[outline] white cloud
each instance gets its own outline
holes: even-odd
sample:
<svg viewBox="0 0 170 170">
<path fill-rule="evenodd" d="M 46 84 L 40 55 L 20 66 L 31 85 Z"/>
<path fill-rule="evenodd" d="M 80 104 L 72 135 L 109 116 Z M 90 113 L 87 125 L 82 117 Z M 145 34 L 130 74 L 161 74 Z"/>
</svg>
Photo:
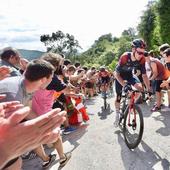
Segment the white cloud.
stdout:
<svg viewBox="0 0 170 170">
<path fill-rule="evenodd" d="M 36 41 L 26 43 L 21 42 L 21 46 L 28 49 L 33 48 L 44 49 L 43 44 L 39 40 L 39 36 L 42 34 L 50 33 L 53 31 L 61 30 L 65 33 L 69 33 L 74 35 L 79 42 L 82 47 L 86 48 L 92 44 L 98 37 L 104 34 L 111 33 L 115 36 L 120 36 L 121 32 L 129 27 L 133 27 L 137 25 L 140 16 L 146 5 L 148 0 L 98 0 L 100 1 L 94 0 L 23 0 L 6 0 L 1 2 L 0 11 L 0 38 L 6 36 L 8 42 L 13 44 L 12 40 L 16 36 L 18 38 L 24 36 L 24 37 L 29 36 L 33 38 L 37 39 L 37 46 Z M 18 44 L 16 42 L 15 45 L 19 45 L 19 41 Z"/>
</svg>

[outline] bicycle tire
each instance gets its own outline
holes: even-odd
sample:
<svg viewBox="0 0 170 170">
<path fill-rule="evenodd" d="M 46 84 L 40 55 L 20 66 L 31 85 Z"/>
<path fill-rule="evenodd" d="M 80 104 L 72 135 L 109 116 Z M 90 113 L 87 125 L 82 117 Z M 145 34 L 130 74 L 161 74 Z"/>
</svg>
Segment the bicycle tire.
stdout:
<svg viewBox="0 0 170 170">
<path fill-rule="evenodd" d="M 106 98 L 107 98 L 105 93 L 104 98 L 104 108 L 106 111 L 107 105 L 107 103 Z"/>
<path fill-rule="evenodd" d="M 127 129 L 126 124 L 128 120 L 127 121 L 129 110 L 129 106 L 126 108 L 124 116 L 123 130 L 123 134 L 124 136 L 125 142 L 129 149 L 133 149 L 137 147 L 139 144 L 141 140 L 143 135 L 144 125 L 143 115 L 141 110 L 139 106 L 138 105 L 134 105 L 134 108 L 136 112 L 136 116 L 139 116 L 140 125 L 139 128 L 139 133 L 137 139 L 133 142 L 129 141 L 128 137 L 129 135 L 129 131 Z M 132 117 L 131 115 L 131 119 L 132 121 Z"/>
</svg>

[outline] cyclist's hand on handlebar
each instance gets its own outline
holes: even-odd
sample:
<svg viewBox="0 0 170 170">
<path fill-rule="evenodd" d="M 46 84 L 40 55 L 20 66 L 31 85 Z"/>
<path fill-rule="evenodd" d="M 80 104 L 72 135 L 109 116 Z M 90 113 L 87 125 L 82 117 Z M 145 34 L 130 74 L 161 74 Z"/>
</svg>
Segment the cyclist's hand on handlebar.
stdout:
<svg viewBox="0 0 170 170">
<path fill-rule="evenodd" d="M 129 92 L 128 91 L 132 90 L 132 89 L 131 85 L 127 83 L 123 88 L 125 93 Z"/>
</svg>

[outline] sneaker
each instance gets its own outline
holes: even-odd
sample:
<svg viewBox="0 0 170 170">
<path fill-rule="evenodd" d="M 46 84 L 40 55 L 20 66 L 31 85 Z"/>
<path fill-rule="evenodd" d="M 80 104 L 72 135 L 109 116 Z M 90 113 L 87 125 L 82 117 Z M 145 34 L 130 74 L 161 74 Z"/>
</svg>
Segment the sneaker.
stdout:
<svg viewBox="0 0 170 170">
<path fill-rule="evenodd" d="M 49 161 L 45 162 L 44 161 L 42 166 L 43 168 L 47 168 L 54 162 L 56 158 L 56 154 L 50 154 L 49 157 L 50 158 Z"/>
<path fill-rule="evenodd" d="M 60 162 L 59 168 L 64 167 L 67 163 L 71 157 L 71 153 L 70 152 L 63 155 L 66 157 L 60 159 L 59 163 Z"/>
<path fill-rule="evenodd" d="M 119 124 L 119 113 L 116 113 L 115 122 L 114 123 L 114 127 L 117 128 Z"/>
<path fill-rule="evenodd" d="M 156 105 L 155 104 L 151 110 L 151 111 L 155 112 L 153 111 L 157 111 L 161 110 L 161 107 L 159 107 Z"/>
<path fill-rule="evenodd" d="M 69 134 L 77 129 L 73 127 L 68 127 L 64 129 L 66 130 L 62 131 L 64 132 L 62 133 L 66 135 Z"/>
</svg>

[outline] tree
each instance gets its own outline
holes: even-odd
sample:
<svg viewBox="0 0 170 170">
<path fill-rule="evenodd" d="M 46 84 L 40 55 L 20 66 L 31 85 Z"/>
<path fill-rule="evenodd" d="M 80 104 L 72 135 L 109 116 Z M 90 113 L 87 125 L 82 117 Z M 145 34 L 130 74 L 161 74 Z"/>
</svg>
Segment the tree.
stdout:
<svg viewBox="0 0 170 170">
<path fill-rule="evenodd" d="M 141 17 L 141 21 L 137 28 L 139 32 L 139 36 L 143 38 L 147 44 L 148 48 L 152 48 L 152 44 L 151 43 L 152 39 L 155 26 L 155 17 L 156 19 L 155 7 L 154 3 L 148 3 L 146 11 L 144 11 L 143 15 Z"/>
<path fill-rule="evenodd" d="M 129 29 L 123 31 L 122 34 L 122 36 L 126 36 L 132 39 L 130 40 L 133 40 L 136 36 L 136 30 L 135 29 L 130 27 L 131 28 L 127 28 Z"/>
<path fill-rule="evenodd" d="M 112 70 L 115 70 L 117 64 L 117 60 L 114 59 L 111 63 L 111 65 L 110 63 L 108 67 Z"/>
<path fill-rule="evenodd" d="M 67 58 L 68 57 L 71 57 L 69 56 L 76 55 L 77 53 L 79 48 L 81 48 L 79 44 L 78 40 L 76 40 L 74 36 L 67 33 L 65 35 L 62 31 L 58 31 L 56 32 L 51 34 L 51 37 L 49 34 L 41 35 L 40 37 L 40 41 L 44 43 L 44 44 L 47 48 L 47 51 L 51 51 L 56 53 L 65 54 Z"/>
<path fill-rule="evenodd" d="M 159 16 L 160 28 L 160 32 L 163 43 L 170 43 L 170 1 L 168 0 L 160 0 L 158 3 L 158 12 Z"/>
</svg>

